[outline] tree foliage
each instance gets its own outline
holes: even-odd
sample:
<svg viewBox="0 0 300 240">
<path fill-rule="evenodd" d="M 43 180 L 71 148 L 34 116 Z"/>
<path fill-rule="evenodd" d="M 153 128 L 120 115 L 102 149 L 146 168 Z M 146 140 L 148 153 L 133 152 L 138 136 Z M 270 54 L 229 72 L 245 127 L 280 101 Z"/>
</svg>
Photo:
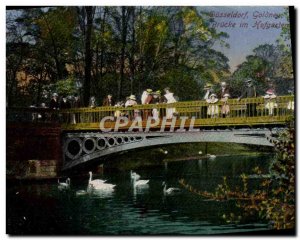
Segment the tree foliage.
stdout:
<svg viewBox="0 0 300 240">
<path fill-rule="evenodd" d="M 137 7 L 125 6 L 123 7 L 59 7 L 29 8 L 22 10 L 10 17 L 10 26 L 8 30 L 7 47 L 14 46 L 20 44 L 27 47 L 16 52 L 8 51 L 7 63 L 12 62 L 16 65 L 8 65 L 7 72 L 9 77 L 8 88 L 10 95 L 15 97 L 20 91 L 18 85 L 16 73 L 21 72 L 30 79 L 36 81 L 36 86 L 30 90 L 31 84 L 27 84 L 22 91 L 26 93 L 31 102 L 37 102 L 41 99 L 42 91 L 37 89 L 43 89 L 44 85 L 53 84 L 60 80 L 68 79 L 72 76 L 83 84 L 83 97 L 86 103 L 90 95 L 95 95 L 100 103 L 107 93 L 113 93 L 115 98 L 123 99 L 130 94 L 140 95 L 145 88 L 161 89 L 168 86 L 182 99 L 188 99 L 189 94 L 194 99 L 199 98 L 201 93 L 200 88 L 208 81 L 219 82 L 222 77 L 229 74 L 228 58 L 221 53 L 213 49 L 214 44 L 224 42 L 228 36 L 224 33 L 217 33 L 215 29 L 210 28 L 207 16 L 194 7 Z M 193 86 L 183 94 L 177 87 L 183 84 Z M 28 92 L 34 93 L 34 97 Z M 191 84 L 186 83 L 191 80 Z M 26 101 L 21 101 L 26 105 Z"/>
<path fill-rule="evenodd" d="M 280 93 L 287 93 L 285 88 L 290 87 L 293 76 L 292 67 L 291 50 L 288 45 L 290 36 L 288 29 L 284 28 L 281 35 L 276 44 L 263 44 L 253 49 L 253 54 L 249 55 L 244 62 L 240 64 L 232 75 L 229 70 L 228 58 L 214 47 L 218 45 L 229 47 L 226 41 L 229 35 L 209 26 L 213 19 L 199 8 L 190 6 L 180 7 L 171 6 L 167 7 L 102 6 L 94 7 L 60 7 L 26 8 L 7 15 L 7 79 L 8 105 L 25 104 L 33 102 L 39 102 L 42 96 L 42 89 L 49 84 L 54 84 L 58 81 L 72 77 L 82 83 L 82 97 L 86 105 L 90 96 L 95 95 L 99 103 L 109 93 L 113 93 L 114 97 L 120 100 L 131 94 L 140 95 L 146 88 L 161 89 L 170 86 L 177 96 L 184 100 L 200 99 L 203 93 L 201 88 L 208 82 L 218 85 L 222 81 L 230 81 L 233 96 L 239 96 L 244 83 L 245 78 L 251 77 L 255 82 L 259 93 L 263 94 L 268 86 L 268 77 L 273 81 Z M 20 74 L 27 79 L 27 83 L 19 84 Z M 183 91 L 178 86 L 190 86 Z M 288 84 L 280 85 L 286 80 Z M 284 15 L 288 18 L 288 10 Z"/>
<path fill-rule="evenodd" d="M 291 43 L 289 25 L 285 25 L 282 29 L 280 35 L 274 44 L 262 44 L 253 49 L 253 54 L 246 57 L 246 61 L 239 65 L 231 77 L 231 85 L 236 87 L 235 89 L 240 89 L 243 85 L 244 80 L 248 78 L 252 78 L 256 85 L 259 94 L 264 95 L 265 91 L 270 87 L 275 89 L 278 94 L 287 94 L 289 88 L 292 88 L 294 84 L 293 65 L 292 60 Z M 289 23 L 289 15 L 288 8 L 286 8 L 283 14 Z M 236 90 L 233 95 L 238 96 L 240 93 Z"/>
</svg>

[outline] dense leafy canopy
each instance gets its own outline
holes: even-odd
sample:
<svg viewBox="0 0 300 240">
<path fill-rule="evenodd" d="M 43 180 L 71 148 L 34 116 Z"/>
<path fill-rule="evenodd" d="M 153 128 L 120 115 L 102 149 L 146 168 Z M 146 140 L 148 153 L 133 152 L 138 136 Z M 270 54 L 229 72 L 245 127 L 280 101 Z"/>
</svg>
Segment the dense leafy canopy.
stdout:
<svg viewBox="0 0 300 240">
<path fill-rule="evenodd" d="M 109 93 L 113 94 L 115 99 L 123 99 L 131 94 L 140 95 L 144 89 L 149 88 L 156 90 L 170 87 L 175 94 L 181 100 L 192 100 L 201 99 L 203 95 L 203 86 L 208 82 L 219 85 L 220 81 L 227 81 L 231 86 L 233 96 L 239 96 L 245 78 L 249 77 L 253 78 L 260 94 L 264 93 L 269 83 L 266 79 L 270 78 L 284 94 L 289 86 L 293 79 L 291 55 L 291 51 L 287 44 L 290 36 L 288 30 L 283 28 L 281 36 L 276 45 L 264 44 L 253 49 L 253 55 L 248 56 L 245 62 L 241 63 L 232 75 L 229 70 L 228 58 L 215 48 L 216 44 L 230 47 L 226 41 L 228 34 L 209 27 L 213 19 L 196 7 L 102 7 L 58 7 L 30 8 L 7 11 L 7 106 L 38 104 L 43 100 L 43 90 L 52 86 L 61 86 L 56 82 L 67 81 L 65 85 L 71 86 L 68 81 L 74 81 L 73 86 L 78 86 L 75 90 L 69 87 L 70 92 L 63 91 L 63 94 L 79 93 L 87 106 L 90 95 L 96 96 L 98 103 Z M 282 80 L 286 80 L 288 84 L 281 88 Z M 53 87 L 51 91 L 61 91 L 61 89 Z"/>
</svg>

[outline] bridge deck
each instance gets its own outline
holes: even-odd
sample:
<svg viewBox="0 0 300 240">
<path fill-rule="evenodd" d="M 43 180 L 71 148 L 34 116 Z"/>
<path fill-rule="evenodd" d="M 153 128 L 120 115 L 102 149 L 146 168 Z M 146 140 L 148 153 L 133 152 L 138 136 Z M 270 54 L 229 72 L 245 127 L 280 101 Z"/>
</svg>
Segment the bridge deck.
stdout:
<svg viewBox="0 0 300 240">
<path fill-rule="evenodd" d="M 138 105 L 131 107 L 104 107 L 88 108 L 66 109 L 57 111 L 44 108 L 11 108 L 7 109 L 7 121 L 18 122 L 59 122 L 65 131 L 76 130 L 80 131 L 87 130 L 100 130 L 100 121 L 105 129 L 118 130 L 127 130 L 134 124 L 145 129 L 147 124 L 147 116 L 153 115 L 153 109 L 160 114 L 155 125 L 153 120 L 148 123 L 152 124 L 151 129 L 161 129 L 162 125 L 166 128 L 189 128 L 192 124 L 194 128 L 221 126 L 245 126 L 270 125 L 281 125 L 294 116 L 294 96 L 280 96 L 272 100 L 267 100 L 261 97 L 244 99 L 239 101 L 236 99 L 230 99 L 225 103 L 219 100 L 217 103 L 212 104 L 205 101 L 194 101 L 180 102 L 169 104 L 160 104 Z M 173 119 L 164 120 L 168 111 L 174 112 Z M 227 103 L 229 114 L 225 117 L 223 116 L 222 111 Z M 124 119 L 120 121 L 116 117 L 127 117 L 128 120 L 127 125 Z M 255 108 L 251 112 L 249 108 L 250 104 Z"/>
</svg>

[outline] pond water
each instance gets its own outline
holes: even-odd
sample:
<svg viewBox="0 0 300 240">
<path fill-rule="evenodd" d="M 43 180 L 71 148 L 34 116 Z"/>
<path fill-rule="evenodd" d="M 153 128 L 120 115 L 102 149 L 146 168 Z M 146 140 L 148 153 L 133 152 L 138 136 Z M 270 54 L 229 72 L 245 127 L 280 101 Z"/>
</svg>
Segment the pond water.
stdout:
<svg viewBox="0 0 300 240">
<path fill-rule="evenodd" d="M 227 176 L 231 185 L 240 183 L 239 175 L 244 172 L 249 173 L 256 166 L 260 166 L 266 173 L 272 156 L 265 155 L 257 157 L 234 156 L 228 157 L 218 157 L 212 160 L 196 160 L 171 162 L 164 166 L 146 168 L 135 170 L 144 179 L 149 179 L 149 188 L 135 189 L 131 181 L 129 171 L 105 170 L 103 175 L 93 176 L 93 178 L 102 178 L 116 185 L 114 192 L 94 194 L 81 196 L 76 196 L 76 190 L 86 189 L 88 181 L 88 172 L 84 178 L 72 178 L 70 191 L 60 191 L 55 182 L 28 184 L 20 183 L 7 185 L 7 233 L 21 235 L 25 234 L 84 235 L 195 235 L 241 233 L 246 234 L 251 231 L 257 231 L 268 230 L 268 225 L 258 219 L 253 219 L 237 223 L 227 223 L 222 219 L 222 215 L 231 213 L 240 214 L 233 200 L 220 202 L 205 199 L 184 189 L 178 195 L 164 195 L 162 181 L 166 182 L 168 187 L 181 187 L 178 180 L 183 178 L 186 182 L 198 189 L 203 190 L 213 191 L 222 180 L 223 176 Z M 254 179 L 253 185 L 259 185 Z"/>
</svg>

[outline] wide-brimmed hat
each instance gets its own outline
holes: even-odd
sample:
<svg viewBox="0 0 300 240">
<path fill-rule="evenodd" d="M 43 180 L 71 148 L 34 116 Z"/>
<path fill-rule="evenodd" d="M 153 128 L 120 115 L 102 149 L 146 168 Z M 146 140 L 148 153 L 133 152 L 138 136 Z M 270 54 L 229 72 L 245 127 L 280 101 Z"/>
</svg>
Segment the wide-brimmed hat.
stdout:
<svg viewBox="0 0 300 240">
<path fill-rule="evenodd" d="M 131 100 L 136 100 L 136 99 L 135 95 L 130 95 L 129 98 Z"/>
<path fill-rule="evenodd" d="M 216 94 L 212 93 L 214 94 L 212 94 L 209 96 L 210 98 L 214 96 L 215 97 L 217 97 Z"/>
<path fill-rule="evenodd" d="M 266 91 L 266 95 L 267 94 L 271 95 L 274 94 L 274 90 L 270 89 Z"/>
<path fill-rule="evenodd" d="M 146 92 L 148 93 L 152 93 L 152 89 L 147 89 Z"/>
<path fill-rule="evenodd" d="M 227 83 L 225 82 L 221 82 L 221 86 L 227 86 Z"/>
<path fill-rule="evenodd" d="M 212 86 L 212 84 L 208 83 L 206 83 L 204 87 L 205 88 L 211 88 Z"/>
<path fill-rule="evenodd" d="M 222 96 L 225 97 L 229 98 L 230 96 L 231 95 L 227 93 Z"/>
<path fill-rule="evenodd" d="M 245 80 L 245 83 L 251 83 L 252 81 L 253 80 L 249 78 Z"/>
<path fill-rule="evenodd" d="M 160 89 L 159 91 L 158 89 L 155 93 L 155 94 L 160 95 L 161 93 Z"/>
<path fill-rule="evenodd" d="M 52 96 L 53 97 L 57 97 L 59 95 L 57 93 L 53 93 Z"/>
</svg>

